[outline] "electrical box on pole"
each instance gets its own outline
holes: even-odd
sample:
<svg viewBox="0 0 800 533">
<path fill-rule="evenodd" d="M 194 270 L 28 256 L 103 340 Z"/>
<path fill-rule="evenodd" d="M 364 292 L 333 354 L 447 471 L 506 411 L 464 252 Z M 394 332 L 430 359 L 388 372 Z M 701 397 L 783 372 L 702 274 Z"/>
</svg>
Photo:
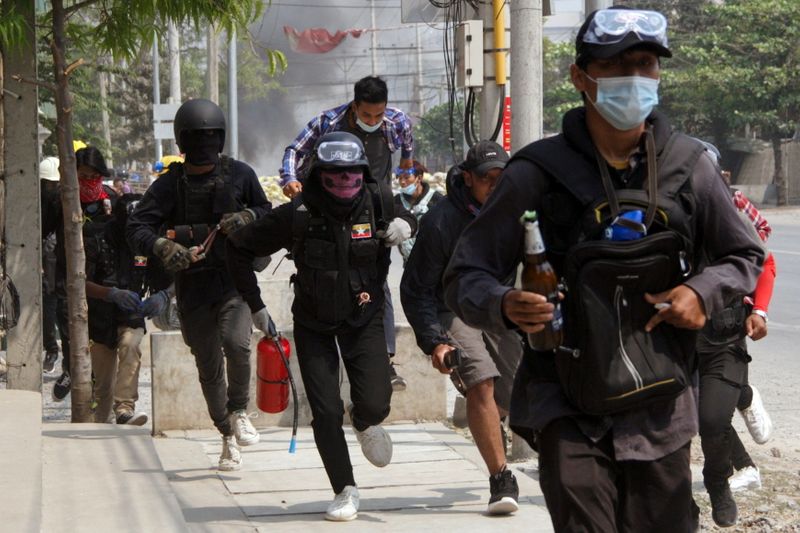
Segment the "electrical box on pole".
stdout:
<svg viewBox="0 0 800 533">
<path fill-rule="evenodd" d="M 483 20 L 466 20 L 458 25 L 456 33 L 456 43 L 457 47 L 456 54 L 456 87 L 483 87 L 484 82 L 483 57 Z"/>
</svg>

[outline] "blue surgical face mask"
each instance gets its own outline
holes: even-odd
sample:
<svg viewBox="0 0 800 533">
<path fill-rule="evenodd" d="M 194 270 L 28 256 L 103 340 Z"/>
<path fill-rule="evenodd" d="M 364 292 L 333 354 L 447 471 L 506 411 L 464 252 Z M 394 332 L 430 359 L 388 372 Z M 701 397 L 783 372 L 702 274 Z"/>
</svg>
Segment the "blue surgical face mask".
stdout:
<svg viewBox="0 0 800 533">
<path fill-rule="evenodd" d="M 412 183 L 407 186 L 402 188 L 401 192 L 406 195 L 411 196 L 415 193 L 417 188 L 417 184 L 416 183 Z"/>
<path fill-rule="evenodd" d="M 382 120 L 371 126 L 362 121 L 360 118 L 356 117 L 356 122 L 359 128 L 368 133 L 374 132 L 380 128 Z"/>
<path fill-rule="evenodd" d="M 640 76 L 613 77 L 593 79 L 586 74 L 587 78 L 597 83 L 597 98 L 595 103 L 586 95 L 589 101 L 603 118 L 618 130 L 625 131 L 633 129 L 642 124 L 659 100 L 658 95 L 659 80 Z"/>
</svg>

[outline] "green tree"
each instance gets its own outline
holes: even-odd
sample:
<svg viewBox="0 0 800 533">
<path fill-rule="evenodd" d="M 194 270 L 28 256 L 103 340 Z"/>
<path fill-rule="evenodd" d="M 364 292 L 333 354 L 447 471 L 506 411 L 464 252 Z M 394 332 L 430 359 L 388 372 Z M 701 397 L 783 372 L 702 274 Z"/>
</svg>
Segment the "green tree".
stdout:
<svg viewBox="0 0 800 533">
<path fill-rule="evenodd" d="M 166 26 L 166 20 L 178 23 L 191 22 L 198 28 L 208 23 L 215 23 L 223 30 L 229 32 L 238 27 L 246 32 L 246 26 L 262 13 L 265 3 L 261 0 L 217 0 L 210 2 L 203 0 L 86 0 L 74 2 L 59 0 L 51 0 L 52 9 L 44 19 L 52 31 L 48 38 L 53 59 L 54 95 L 57 117 L 56 132 L 60 165 L 67 259 L 68 304 L 70 317 L 72 405 L 72 422 L 90 422 L 91 370 L 88 349 L 88 318 L 85 290 L 85 258 L 82 246 L 81 225 L 82 216 L 78 193 L 78 184 L 74 153 L 72 149 L 73 133 L 74 102 L 70 84 L 72 76 L 84 60 L 71 58 L 88 50 L 97 54 L 134 61 L 138 53 L 148 50 L 156 33 Z M 82 21 L 91 21 L 92 24 L 67 24 L 72 16 Z"/>
<path fill-rule="evenodd" d="M 431 170 L 445 170 L 450 166 L 463 160 L 463 144 L 464 140 L 463 119 L 463 102 L 459 98 L 454 105 L 454 116 L 450 117 L 449 104 L 445 103 L 430 108 L 414 126 L 415 158 L 422 161 Z M 453 127 L 453 139 L 450 138 L 451 119 Z"/>
<path fill-rule="evenodd" d="M 774 156 L 773 182 L 778 190 L 778 203 L 783 206 L 788 200 L 787 182 L 783 173 L 781 144 L 783 139 L 792 135 L 800 121 L 800 26 L 800 3 L 795 0 L 729 0 L 723 4 L 704 5 L 706 25 L 675 52 L 691 66 L 676 72 L 669 86 L 669 100 L 680 112 L 686 126 L 703 126 L 718 142 L 748 124 L 772 144 Z"/>
<path fill-rule="evenodd" d="M 543 49 L 543 128 L 545 132 L 561 132 L 561 123 L 563 115 L 570 109 L 584 105 L 580 95 L 573 85 L 570 79 L 569 67 L 574 61 L 574 45 L 573 41 L 558 43 L 545 39 Z"/>
</svg>

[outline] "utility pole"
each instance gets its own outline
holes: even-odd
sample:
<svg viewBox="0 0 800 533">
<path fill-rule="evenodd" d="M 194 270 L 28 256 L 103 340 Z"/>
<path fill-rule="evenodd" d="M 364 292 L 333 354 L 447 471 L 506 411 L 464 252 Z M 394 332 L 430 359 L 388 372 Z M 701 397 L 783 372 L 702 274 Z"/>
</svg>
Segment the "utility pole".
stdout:
<svg viewBox="0 0 800 533">
<path fill-rule="evenodd" d="M 228 134 L 229 138 L 229 155 L 234 159 L 238 158 L 238 95 L 237 72 L 237 46 L 235 29 L 229 35 L 228 58 L 228 92 L 229 114 Z"/>
<path fill-rule="evenodd" d="M 542 0 L 515 0 L 510 5 L 511 29 L 511 94 L 512 98 L 511 141 L 512 153 L 542 137 L 543 90 L 542 86 L 543 62 L 542 44 L 543 36 L 542 27 L 543 23 Z M 535 454 L 523 439 L 514 434 L 512 441 L 512 456 L 514 460 L 529 459 Z"/>
<path fill-rule="evenodd" d="M 491 4 L 485 3 L 480 4 L 480 14 L 484 24 L 483 48 L 484 52 L 484 82 L 480 98 L 480 139 L 497 140 L 493 136 L 505 96 L 506 73 L 505 18 L 505 0 L 493 0 Z"/>
<path fill-rule="evenodd" d="M 170 81 L 170 90 L 168 103 L 176 103 L 180 104 L 182 100 L 181 95 L 180 55 L 179 33 L 177 26 L 172 22 L 168 22 L 168 50 Z M 176 142 L 173 138 L 171 142 L 171 153 L 175 154 L 180 153 Z"/>
<path fill-rule="evenodd" d="M 596 10 L 605 9 L 611 7 L 613 4 L 613 0 L 585 0 L 584 4 L 585 6 L 585 10 L 584 17 L 590 13 Z"/>
<path fill-rule="evenodd" d="M 416 72 L 413 97 L 416 102 L 416 109 L 418 117 L 422 117 L 424 113 L 424 106 L 422 98 L 423 77 L 422 76 L 422 53 L 420 24 L 415 24 L 415 31 L 416 57 Z"/>
<path fill-rule="evenodd" d="M 6 260 L 4 265 L 19 294 L 20 313 L 17 325 L 7 332 L 7 388 L 42 392 L 42 311 L 40 189 L 37 170 L 39 158 L 37 142 L 38 108 L 37 84 L 13 82 L 12 75 L 28 80 L 37 80 L 35 3 L 25 0 L 12 0 L 0 4 L 0 16 L 13 9 L 26 20 L 18 47 L 0 50 L 0 66 L 5 70 L 0 76 L 0 113 L 4 114 L 5 135 L 0 143 L 0 185 L 5 194 L 0 207 L 3 211 L 0 223 L 5 225 L 5 242 L 0 243 L 5 248 Z"/>
<path fill-rule="evenodd" d="M 207 60 L 206 83 L 207 98 L 215 103 L 219 103 L 219 41 L 216 29 L 213 24 L 209 24 L 207 34 Z"/>
<path fill-rule="evenodd" d="M 543 92 L 542 87 L 542 0 L 516 0 L 510 5 L 511 25 L 511 64 L 512 128 L 512 153 L 533 141 L 540 139 L 542 135 Z"/>
<path fill-rule="evenodd" d="M 153 106 L 161 104 L 160 91 L 159 51 L 158 42 L 158 35 L 156 34 L 153 43 L 152 54 L 153 74 L 152 72 L 153 96 Z M 159 161 L 162 157 L 163 154 L 161 140 L 159 139 L 155 139 L 155 161 Z"/>
<path fill-rule="evenodd" d="M 371 30 L 370 34 L 371 38 L 371 62 L 372 76 L 377 76 L 377 38 L 376 25 L 375 0 L 369 0 L 370 4 L 371 26 Z"/>
</svg>

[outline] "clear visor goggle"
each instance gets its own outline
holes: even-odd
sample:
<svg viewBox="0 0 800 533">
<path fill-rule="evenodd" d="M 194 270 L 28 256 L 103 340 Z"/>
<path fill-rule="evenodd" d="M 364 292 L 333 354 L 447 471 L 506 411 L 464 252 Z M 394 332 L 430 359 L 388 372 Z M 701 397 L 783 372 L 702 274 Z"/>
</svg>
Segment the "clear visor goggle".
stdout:
<svg viewBox="0 0 800 533">
<path fill-rule="evenodd" d="M 317 156 L 320 162 L 325 163 L 349 163 L 358 164 L 362 159 L 362 152 L 360 147 L 355 143 L 344 141 L 329 141 L 320 143 L 317 149 Z"/>
<path fill-rule="evenodd" d="M 614 44 L 620 42 L 631 32 L 635 33 L 644 41 L 655 42 L 665 47 L 668 46 L 666 33 L 667 25 L 666 18 L 660 13 L 654 11 L 611 9 L 598 10 L 583 37 L 583 43 L 599 45 Z"/>
</svg>

